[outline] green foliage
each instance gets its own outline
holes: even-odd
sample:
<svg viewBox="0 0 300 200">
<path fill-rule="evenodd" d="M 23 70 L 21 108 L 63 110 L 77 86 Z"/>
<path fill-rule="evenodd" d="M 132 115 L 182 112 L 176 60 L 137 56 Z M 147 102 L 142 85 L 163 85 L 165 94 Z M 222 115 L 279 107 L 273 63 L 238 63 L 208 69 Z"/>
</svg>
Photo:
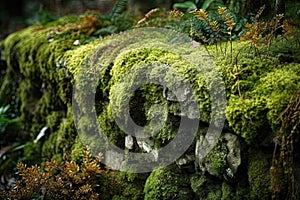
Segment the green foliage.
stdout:
<svg viewBox="0 0 300 200">
<path fill-rule="evenodd" d="M 1 107 L 0 108 L 0 134 L 3 134 L 5 131 L 7 127 L 7 126 L 17 123 L 19 120 L 19 118 L 10 119 L 7 115 L 8 115 L 8 111 L 10 107 L 9 105 Z"/>
<path fill-rule="evenodd" d="M 23 140 L 25 139 L 21 132 L 22 125 L 18 117 L 12 118 L 14 115 L 11 110 L 9 105 L 0 107 L 0 175 L 2 179 L 4 175 L 10 177 L 15 171 L 15 166 L 19 159 L 22 154 L 23 149 L 25 145 Z M 0 182 L 1 186 L 2 186 L 3 182 Z"/>
<path fill-rule="evenodd" d="M 32 25 L 36 23 L 43 25 L 45 25 L 50 22 L 58 19 L 58 16 L 53 13 L 50 12 L 46 10 L 40 5 L 38 11 L 34 10 L 31 10 L 31 16 L 26 19 L 26 23 L 29 25 Z"/>
<path fill-rule="evenodd" d="M 120 15 L 126 6 L 128 2 L 128 0 L 118 0 L 113 7 L 109 15 L 109 16 L 113 22 L 119 15 Z"/>
<path fill-rule="evenodd" d="M 269 49 L 271 45 L 276 36 L 277 32 L 278 29 L 282 28 L 282 26 L 281 22 L 284 16 L 283 14 L 278 14 L 280 15 L 277 15 L 271 20 L 267 22 L 262 21 L 258 21 L 258 19 L 256 19 L 255 23 L 251 24 L 246 24 L 246 27 L 248 30 L 245 34 L 241 39 L 241 42 L 245 40 L 250 39 L 249 43 L 253 43 L 256 48 L 257 48 L 262 44 L 260 43 L 264 43 L 268 45 Z"/>
<path fill-rule="evenodd" d="M 186 11 L 189 11 L 197 9 L 197 7 L 195 3 L 191 1 L 184 1 L 186 2 L 178 3 L 173 4 L 173 9 L 186 9 Z"/>
<path fill-rule="evenodd" d="M 210 6 L 213 3 L 217 3 L 219 5 L 223 4 L 219 1 L 215 0 L 205 0 L 204 2 L 197 0 L 193 1 L 186 1 L 181 3 L 177 3 L 173 4 L 173 9 L 185 9 L 186 12 L 197 9 L 197 8 L 201 8 L 201 10 L 207 10 Z M 200 4 L 201 2 L 201 6 Z"/>
<path fill-rule="evenodd" d="M 84 195 L 86 191 L 96 191 L 95 185 L 98 181 L 110 188 L 102 188 L 101 198 L 106 199 L 141 199 L 143 195 L 143 187 L 146 177 L 130 174 L 107 173 L 115 179 L 109 186 L 106 181 L 111 179 L 102 176 L 106 171 L 99 174 L 101 181 L 93 179 L 89 185 L 79 181 L 91 180 L 82 172 L 87 169 L 81 164 L 84 157 L 84 146 L 76 135 L 72 112 L 71 101 L 72 88 L 74 81 L 83 76 L 91 77 L 95 75 L 100 79 L 96 88 L 96 110 L 101 128 L 113 143 L 123 148 L 125 134 L 114 122 L 115 116 L 128 122 L 128 115 L 124 113 L 123 101 L 130 99 L 130 115 L 138 125 L 147 125 L 154 116 L 159 116 L 162 110 L 166 111 L 163 117 L 167 120 L 160 132 L 152 137 L 155 143 L 155 148 L 160 148 L 174 138 L 179 124 L 179 105 L 164 97 L 165 88 L 154 84 L 143 85 L 132 95 L 127 90 L 141 79 L 145 81 L 147 77 L 140 78 L 141 66 L 148 66 L 153 77 L 159 77 L 167 66 L 184 75 L 184 80 L 190 83 L 198 100 L 202 121 L 209 123 L 211 107 L 206 83 L 194 66 L 189 62 L 193 56 L 202 59 L 203 53 L 201 47 L 197 47 L 194 55 L 190 45 L 178 49 L 176 40 L 180 40 L 153 30 L 146 32 L 133 31 L 116 36 L 107 36 L 130 28 L 132 23 L 129 15 L 121 12 L 124 1 L 119 1 L 110 16 L 103 16 L 98 13 L 90 12 L 79 17 L 69 16 L 42 26 L 33 26 L 11 35 L 2 43 L 8 70 L 1 87 L 0 101 L 10 92 L 2 90 L 14 83 L 17 90 L 15 99 L 20 99 L 20 107 L 21 119 L 25 122 L 24 135 L 30 135 L 25 146 L 14 146 L 13 151 L 24 148 L 23 162 L 28 163 L 39 162 L 43 159 L 54 159 L 49 165 L 54 166 L 55 170 L 49 171 L 44 168 L 19 166 L 23 179 L 19 182 L 21 194 L 40 197 L 50 195 L 52 185 L 64 192 L 67 186 L 67 195 L 78 193 Z M 185 14 L 174 10 L 171 15 L 165 15 L 154 10 L 141 21 L 140 25 L 150 26 L 152 22 L 159 27 L 175 28 L 179 26 L 182 32 L 188 33 L 203 44 L 216 44 L 217 48 L 210 46 L 206 46 L 222 74 L 222 78 L 225 84 L 228 99 L 226 117 L 231 130 L 242 138 L 250 145 L 258 145 L 279 128 L 281 122 L 278 116 L 300 88 L 299 45 L 298 39 L 293 35 L 286 40 L 282 37 L 272 40 L 273 45 L 269 46 L 263 42 L 259 44 L 259 52 L 245 42 L 238 43 L 234 41 L 240 37 L 246 18 L 240 18 L 230 10 L 220 7 L 218 13 L 208 12 L 199 10 Z M 236 193 L 227 183 L 208 179 L 204 174 L 197 174 L 190 179 L 183 171 L 174 166 L 155 170 L 147 180 L 144 190 L 147 199 L 190 199 L 196 195 L 199 199 L 231 199 L 233 194 L 242 199 L 250 192 L 251 198 L 267 198 L 269 191 L 260 187 L 268 187 L 269 178 L 265 174 L 269 167 L 264 155 L 259 155 L 257 160 L 252 154 L 248 166 L 249 189 L 247 184 L 237 186 Z M 221 177 L 226 168 L 226 147 L 221 145 L 216 147 L 206 159 L 217 177 Z M 36 143 L 32 142 L 41 128 L 48 127 L 46 135 Z M 80 128 L 90 127 L 90 118 L 80 118 Z M 181 80 L 174 80 L 174 76 L 168 75 L 164 79 L 176 87 Z M 75 167 L 80 170 L 67 176 L 64 172 L 66 166 Z M 47 186 L 40 186 L 25 173 L 32 174 L 40 179 Z M 94 67 L 86 73 L 79 70 L 81 66 L 90 67 L 89 63 Z M 131 80 L 118 85 L 122 79 L 130 72 Z M 206 71 L 210 66 L 203 62 L 201 66 L 201 72 Z M 162 122 L 154 121 L 151 128 L 161 127 Z M 79 87 L 84 89 L 88 81 L 79 81 Z M 208 73 L 204 75 L 209 79 L 213 79 L 216 73 Z M 73 191 L 67 185 L 71 182 L 76 184 Z M 12 167 L 3 162 L 0 166 L 7 169 Z M 64 178 L 61 186 L 57 180 L 56 176 Z M 78 94 L 78 100 L 84 103 L 84 99 Z M 27 178 L 33 185 L 28 189 Z M 70 155 L 71 161 L 62 161 Z M 18 158 L 10 157 L 16 161 L 21 157 L 18 152 Z M 229 54 L 227 48 L 229 43 L 231 48 Z M 151 21 L 152 13 L 156 21 Z M 154 105 L 161 104 L 163 108 Z M 261 55 L 266 52 L 267 56 Z"/>
<path fill-rule="evenodd" d="M 194 196 L 190 187 L 188 176 L 184 174 L 180 170 L 177 166 L 169 166 L 169 167 L 157 169 L 152 172 L 148 178 L 146 182 L 144 190 L 145 196 L 145 200 L 163 200 L 172 199 L 185 200 L 190 199 Z"/>
<path fill-rule="evenodd" d="M 235 40 L 239 39 L 244 29 L 243 28 L 247 21 L 250 21 L 244 17 L 240 17 L 236 14 L 232 12 L 224 7 L 220 7 L 214 12 L 206 11 L 202 9 L 190 11 L 189 13 L 181 13 L 180 15 L 176 14 L 179 12 L 170 12 L 173 16 L 178 18 L 178 22 L 169 23 L 170 28 L 172 28 L 188 34 L 195 40 L 200 42 L 203 44 L 215 44 L 221 41 L 228 41 Z"/>
</svg>

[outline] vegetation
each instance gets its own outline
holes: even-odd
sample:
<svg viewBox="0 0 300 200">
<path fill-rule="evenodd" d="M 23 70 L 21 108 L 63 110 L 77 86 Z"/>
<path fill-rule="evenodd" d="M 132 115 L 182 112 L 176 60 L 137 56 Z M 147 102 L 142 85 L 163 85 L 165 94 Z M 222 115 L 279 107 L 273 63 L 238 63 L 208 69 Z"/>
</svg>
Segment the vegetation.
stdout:
<svg viewBox="0 0 300 200">
<path fill-rule="evenodd" d="M 107 175 L 108 170 L 103 167 L 100 162 L 102 158 L 101 153 L 97 158 L 93 158 L 89 151 L 85 149 L 81 162 L 77 163 L 73 161 L 65 161 L 59 164 L 53 160 L 41 164 L 41 167 L 36 165 L 29 167 L 22 163 L 18 163 L 18 175 L 22 178 L 16 182 L 16 187 L 7 194 L 9 199 L 36 199 L 34 198 L 43 199 L 99 199 L 100 195 L 104 196 L 109 195 L 108 191 L 113 192 L 110 187 L 114 187 L 114 180 Z"/>
<path fill-rule="evenodd" d="M 285 3 L 287 9 L 281 12 L 283 1 L 276 1 L 276 7 L 272 7 L 272 1 L 263 0 L 255 5 L 254 1 L 219 1 L 215 0 L 174 2 L 172 11 L 151 7 L 144 16 L 133 16 L 126 0 L 120 0 L 115 3 L 110 12 L 105 14 L 90 10 L 82 14 L 64 16 L 58 18 L 41 9 L 40 22 L 9 35 L 0 44 L 1 53 L 0 128 L 0 180 L 9 179 L 0 186 L 0 199 L 181 199 L 299 199 L 299 183 L 295 174 L 300 166 L 296 161 L 299 157 L 299 150 L 295 148 L 299 143 L 300 40 L 298 3 L 291 9 L 292 0 Z M 73 85 L 85 92 L 93 80 L 95 92 L 97 121 L 105 134 L 113 144 L 129 152 L 146 153 L 135 137 L 133 148 L 128 148 L 125 143 L 126 134 L 114 119 L 123 120 L 124 124 L 130 123 L 130 117 L 140 126 L 151 125 L 151 150 L 158 150 L 168 144 L 176 135 L 182 118 L 191 119 L 198 114 L 194 109 L 186 113 L 181 111 L 179 103 L 172 99 L 172 93 L 163 86 L 156 84 L 145 84 L 132 94 L 129 89 L 143 83 L 152 79 L 142 73 L 146 67 L 155 80 L 164 81 L 177 88 L 187 82 L 191 85 L 198 104 L 201 119 L 195 140 L 183 156 L 169 166 L 160 167 L 149 173 L 141 174 L 113 171 L 102 163 L 102 155 L 97 156 L 87 150 L 77 133 L 77 129 L 89 131 L 93 126 L 89 117 L 74 118 L 72 104 L 76 101 L 80 107 L 89 106 L 85 96 L 80 92 L 72 97 Z M 228 161 L 231 148 L 222 136 L 213 149 L 201 159 L 202 166 L 196 163 L 201 158 L 195 158 L 195 147 L 205 134 L 212 116 L 210 96 L 218 95 L 220 91 L 213 89 L 211 94 L 206 79 L 213 80 L 215 85 L 224 82 L 227 100 L 226 111 L 218 111 L 213 117 L 227 116 L 222 134 L 229 133 L 237 138 L 241 159 L 237 169 L 231 170 Z M 99 152 L 104 149 L 105 144 L 96 144 L 92 137 L 89 149 L 99 146 Z M 203 57 L 214 59 L 215 69 L 203 61 Z M 178 82 L 171 70 L 184 75 Z M 130 108 L 130 116 L 123 110 L 127 101 Z M 200 63 L 201 75 L 194 63 Z M 185 95 L 186 101 L 192 101 L 192 96 Z M 130 73 L 130 81 L 122 81 Z M 187 41 L 192 41 L 184 46 L 178 45 Z M 221 75 L 221 79 L 215 79 L 217 72 Z M 178 31 L 182 38 L 174 38 Z M 155 116 L 162 120 L 151 121 Z M 166 35 L 159 28 L 169 31 Z M 193 41 L 188 40 L 186 36 L 192 37 Z M 192 52 L 195 58 L 188 57 Z M 163 80 L 158 79 L 164 73 Z M 15 179 L 13 184 L 7 183 Z"/>
</svg>

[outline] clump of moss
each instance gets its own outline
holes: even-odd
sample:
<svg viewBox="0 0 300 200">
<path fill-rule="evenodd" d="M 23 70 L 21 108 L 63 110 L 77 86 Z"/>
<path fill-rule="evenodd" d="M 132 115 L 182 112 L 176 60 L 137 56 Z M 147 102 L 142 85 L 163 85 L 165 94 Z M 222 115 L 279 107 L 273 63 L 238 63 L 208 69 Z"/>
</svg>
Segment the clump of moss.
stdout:
<svg viewBox="0 0 300 200">
<path fill-rule="evenodd" d="M 177 166 L 172 166 L 168 167 L 155 170 L 151 173 L 146 182 L 144 190 L 146 200 L 171 199 L 190 199 L 193 197 L 193 193 L 190 187 L 189 179 L 187 175 L 183 174 Z"/>
<path fill-rule="evenodd" d="M 228 102 L 226 110 L 226 117 L 232 129 L 238 134 L 243 137 L 248 144 L 252 144 L 257 138 L 264 138 L 269 134 L 270 130 L 274 132 L 278 131 L 280 121 L 278 116 L 290 101 L 291 97 L 295 96 L 299 87 L 299 64 L 295 63 L 285 64 L 281 64 L 279 57 L 271 57 L 267 58 L 263 55 L 257 55 L 246 43 L 233 43 L 233 61 L 229 59 L 219 59 L 223 56 L 219 56 L 216 60 L 219 69 L 222 73 L 224 80 Z M 276 41 L 277 42 L 282 46 L 282 42 Z M 267 131 L 264 129 L 261 127 L 267 127 Z"/>
<path fill-rule="evenodd" d="M 144 194 L 143 190 L 145 183 L 145 181 L 148 176 L 148 174 L 139 174 L 127 172 L 117 172 L 116 175 L 116 179 L 119 183 L 120 187 L 115 189 L 115 194 L 113 197 L 114 200 L 132 199 L 135 200 L 142 199 L 144 198 Z"/>
<path fill-rule="evenodd" d="M 56 161 L 60 161 L 71 152 L 73 144 L 75 143 L 76 135 L 77 135 L 76 130 L 76 129 L 73 118 L 72 108 L 69 104 L 67 115 L 66 117 L 61 117 L 59 120 L 59 124 L 50 134 L 45 136 L 46 138 L 45 142 L 43 143 L 42 152 L 42 156 L 46 159 L 50 159 L 55 157 Z"/>
<path fill-rule="evenodd" d="M 258 83 L 257 87 L 255 89 L 254 94 L 259 98 L 264 100 L 266 109 L 268 109 L 268 112 L 266 116 L 275 133 L 279 129 L 281 122 L 279 118 L 279 115 L 290 102 L 290 100 L 295 98 L 300 87 L 300 75 L 299 64 L 287 64 L 269 73 L 264 77 L 262 77 Z"/>
<path fill-rule="evenodd" d="M 196 198 L 199 199 L 204 199 L 208 200 L 217 199 L 221 199 L 222 197 L 222 187 L 221 183 L 211 180 L 207 178 L 202 174 L 196 173 L 190 178 L 191 188 L 192 186 L 193 191 L 196 195 Z"/>
<path fill-rule="evenodd" d="M 270 189 L 270 164 L 271 158 L 270 154 L 267 154 L 254 150 L 250 153 L 249 157 L 248 170 L 248 178 L 250 189 L 250 195 L 251 199 L 270 199 L 271 194 Z"/>
<path fill-rule="evenodd" d="M 219 141 L 217 145 L 209 152 L 203 160 L 202 162 L 205 163 L 205 167 L 211 174 L 219 177 L 222 178 L 223 176 L 226 177 L 226 169 L 228 168 L 227 157 L 228 149 L 227 151 L 226 143 L 221 141 Z"/>
<path fill-rule="evenodd" d="M 238 134 L 244 138 L 247 143 L 251 144 L 258 135 L 265 132 L 259 131 L 261 127 L 266 124 L 266 120 L 264 116 L 266 112 L 264 101 L 255 99 L 242 99 L 234 95 L 232 95 L 228 101 L 228 105 L 226 111 L 226 117 L 228 121 L 230 126 L 233 128 L 234 132 Z"/>
</svg>

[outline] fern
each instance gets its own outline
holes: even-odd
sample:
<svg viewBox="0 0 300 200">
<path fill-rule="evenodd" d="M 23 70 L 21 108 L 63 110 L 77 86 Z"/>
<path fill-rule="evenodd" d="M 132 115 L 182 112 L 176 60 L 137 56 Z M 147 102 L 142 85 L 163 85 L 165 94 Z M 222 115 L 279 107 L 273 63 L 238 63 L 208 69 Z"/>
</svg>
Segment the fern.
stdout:
<svg viewBox="0 0 300 200">
<path fill-rule="evenodd" d="M 114 5 L 109 15 L 112 21 L 114 21 L 121 13 L 126 6 L 128 2 L 128 0 L 118 0 Z"/>
</svg>

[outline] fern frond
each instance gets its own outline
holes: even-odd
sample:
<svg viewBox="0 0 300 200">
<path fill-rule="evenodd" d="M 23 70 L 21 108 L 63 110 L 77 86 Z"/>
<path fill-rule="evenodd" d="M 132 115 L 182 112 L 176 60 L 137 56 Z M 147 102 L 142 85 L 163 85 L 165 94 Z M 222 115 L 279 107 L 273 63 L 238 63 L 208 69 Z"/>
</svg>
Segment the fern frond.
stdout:
<svg viewBox="0 0 300 200">
<path fill-rule="evenodd" d="M 123 10 L 126 6 L 128 2 L 128 0 L 118 0 L 114 5 L 109 15 L 112 20 L 113 21 L 116 17 L 120 15 Z"/>
</svg>

